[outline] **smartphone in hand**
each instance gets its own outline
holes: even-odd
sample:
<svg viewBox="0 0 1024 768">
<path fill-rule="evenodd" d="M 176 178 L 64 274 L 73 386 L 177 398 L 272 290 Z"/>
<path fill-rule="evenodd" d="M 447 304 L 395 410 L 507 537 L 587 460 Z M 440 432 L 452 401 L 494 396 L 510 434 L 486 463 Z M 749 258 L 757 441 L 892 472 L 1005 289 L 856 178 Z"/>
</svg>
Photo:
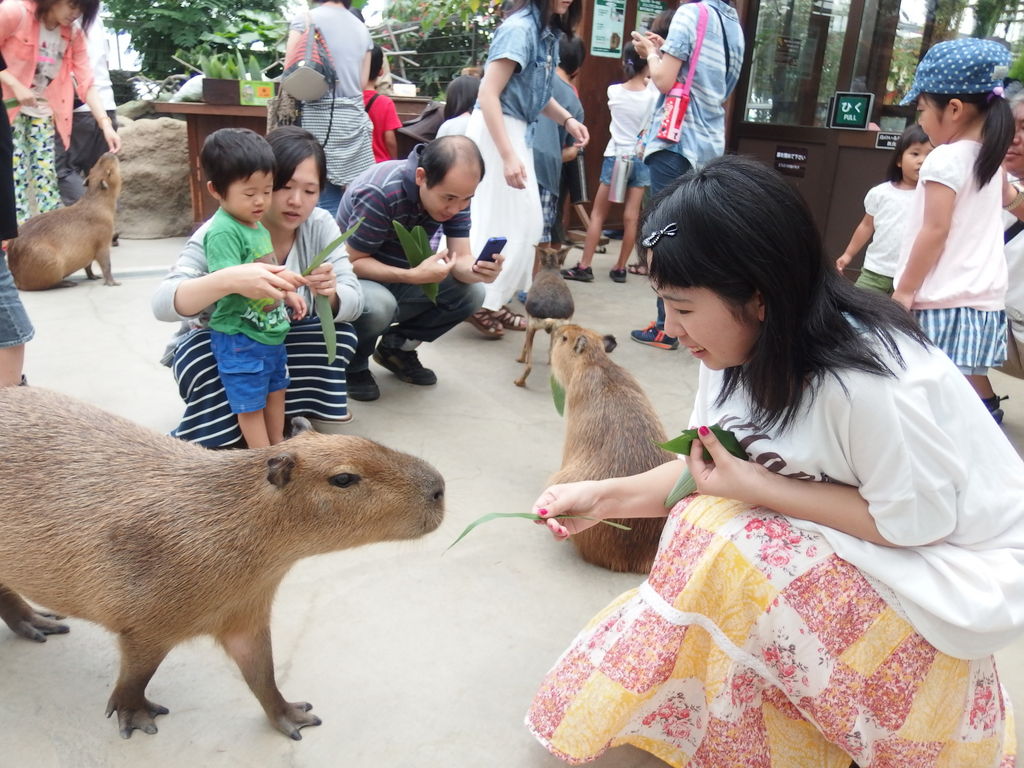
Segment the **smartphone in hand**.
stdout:
<svg viewBox="0 0 1024 768">
<path fill-rule="evenodd" d="M 493 262 L 495 255 L 500 253 L 507 242 L 507 238 L 503 237 L 493 237 L 488 239 L 476 261 L 478 262 L 483 261 Z"/>
</svg>

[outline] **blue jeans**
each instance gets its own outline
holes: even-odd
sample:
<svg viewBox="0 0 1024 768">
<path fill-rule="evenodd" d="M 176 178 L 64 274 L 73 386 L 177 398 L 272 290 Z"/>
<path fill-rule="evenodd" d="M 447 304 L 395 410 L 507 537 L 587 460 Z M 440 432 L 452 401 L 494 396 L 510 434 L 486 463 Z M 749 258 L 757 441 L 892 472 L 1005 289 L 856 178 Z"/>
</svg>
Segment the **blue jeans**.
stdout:
<svg viewBox="0 0 1024 768">
<path fill-rule="evenodd" d="M 692 165 L 687 159 L 678 153 L 667 150 L 661 150 L 647 157 L 644 163 L 650 168 L 651 192 L 652 196 L 655 196 L 691 169 Z M 657 318 L 656 327 L 660 330 L 664 330 L 665 314 L 664 304 L 661 298 L 657 298 Z"/>
<path fill-rule="evenodd" d="M 387 332 L 390 341 L 407 340 L 427 342 L 436 340 L 481 308 L 484 298 L 483 285 L 478 283 L 464 284 L 450 276 L 440 284 L 436 306 L 423 292 L 421 286 L 399 283 L 382 283 L 360 279 L 364 300 L 363 314 L 352 323 L 358 340 L 355 353 L 349 365 L 350 372 L 366 370 L 379 337 Z"/>
<path fill-rule="evenodd" d="M 32 339 L 34 335 L 34 329 L 25 310 L 11 274 L 8 268 L 5 253 L 0 249 L 0 348 L 13 347 L 23 345 Z"/>
</svg>

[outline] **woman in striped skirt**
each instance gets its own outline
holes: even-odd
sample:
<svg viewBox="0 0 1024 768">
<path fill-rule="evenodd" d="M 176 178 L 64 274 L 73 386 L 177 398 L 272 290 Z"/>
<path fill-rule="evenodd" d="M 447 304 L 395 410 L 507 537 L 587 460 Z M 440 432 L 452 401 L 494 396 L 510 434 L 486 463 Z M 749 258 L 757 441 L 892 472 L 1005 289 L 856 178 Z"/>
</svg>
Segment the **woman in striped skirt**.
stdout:
<svg viewBox="0 0 1024 768">
<path fill-rule="evenodd" d="M 331 214 L 315 207 L 326 178 L 325 158 L 322 148 L 308 131 L 292 125 L 275 129 L 267 135 L 276 159 L 273 198 L 263 221 L 270 234 L 278 264 L 250 263 L 209 273 L 203 247 L 205 224 L 190 238 L 178 260 L 158 288 L 152 302 L 156 318 L 182 323 L 161 361 L 171 367 L 186 407 L 181 423 L 171 432 L 174 436 L 213 448 L 244 446 L 237 421 L 228 404 L 210 348 L 209 315 L 216 301 L 233 292 L 252 298 L 281 298 L 284 290 L 297 289 L 314 311 L 313 293 L 330 297 L 337 333 L 337 358 L 329 364 L 319 318 L 315 316 L 294 325 L 285 340 L 291 384 L 286 394 L 286 416 L 302 415 L 324 422 L 348 421 L 345 368 L 355 348 L 356 338 L 350 322 L 362 313 L 363 295 L 342 245 L 306 278 L 299 277 L 321 250 L 341 234 Z"/>
</svg>

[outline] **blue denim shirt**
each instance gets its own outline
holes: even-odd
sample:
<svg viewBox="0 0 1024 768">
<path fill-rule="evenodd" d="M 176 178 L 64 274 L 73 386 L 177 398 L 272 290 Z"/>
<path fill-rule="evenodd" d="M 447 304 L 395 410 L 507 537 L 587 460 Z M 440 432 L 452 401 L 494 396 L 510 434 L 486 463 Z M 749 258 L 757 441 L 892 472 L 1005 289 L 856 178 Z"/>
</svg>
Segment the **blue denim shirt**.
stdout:
<svg viewBox="0 0 1024 768">
<path fill-rule="evenodd" d="M 745 46 L 743 31 L 734 8 L 720 0 L 703 0 L 708 16 L 705 34 L 691 88 L 691 99 L 685 116 L 680 142 L 669 142 L 656 137 L 663 114 L 664 94 L 660 99 L 648 132 L 645 158 L 658 151 L 667 150 L 683 155 L 693 165 L 703 164 L 725 152 L 725 101 L 736 86 L 742 65 Z M 680 6 L 674 17 L 662 51 L 683 61 L 676 79 L 685 82 L 689 69 L 688 63 L 694 49 L 699 18 L 699 3 L 688 3 Z M 729 52 L 727 72 L 726 46 Z"/>
<path fill-rule="evenodd" d="M 532 3 L 506 18 L 497 29 L 489 50 L 487 63 L 499 59 L 508 59 L 516 63 L 516 70 L 500 96 L 502 113 L 528 123 L 527 144 L 531 146 L 534 126 L 542 109 L 551 98 L 556 68 L 558 64 L 558 37 L 550 27 L 541 28 L 538 11 Z"/>
</svg>

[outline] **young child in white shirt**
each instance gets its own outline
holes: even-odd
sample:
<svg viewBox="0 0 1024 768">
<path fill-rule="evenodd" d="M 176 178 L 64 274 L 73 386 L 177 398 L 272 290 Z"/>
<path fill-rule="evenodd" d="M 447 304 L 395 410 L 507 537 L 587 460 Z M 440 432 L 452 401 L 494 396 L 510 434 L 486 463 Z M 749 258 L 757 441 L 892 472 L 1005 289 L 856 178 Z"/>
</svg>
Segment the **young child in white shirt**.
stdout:
<svg viewBox="0 0 1024 768">
<path fill-rule="evenodd" d="M 932 148 L 930 141 L 919 125 L 913 124 L 906 129 L 898 140 L 889 165 L 885 182 L 869 189 L 864 201 L 865 215 L 854 232 L 842 255 L 836 261 L 837 270 L 843 272 L 855 255 L 870 241 L 856 285 L 860 287 L 889 295 L 893 294 L 893 281 L 904 233 L 904 228 L 918 180 L 920 168 Z"/>
</svg>

